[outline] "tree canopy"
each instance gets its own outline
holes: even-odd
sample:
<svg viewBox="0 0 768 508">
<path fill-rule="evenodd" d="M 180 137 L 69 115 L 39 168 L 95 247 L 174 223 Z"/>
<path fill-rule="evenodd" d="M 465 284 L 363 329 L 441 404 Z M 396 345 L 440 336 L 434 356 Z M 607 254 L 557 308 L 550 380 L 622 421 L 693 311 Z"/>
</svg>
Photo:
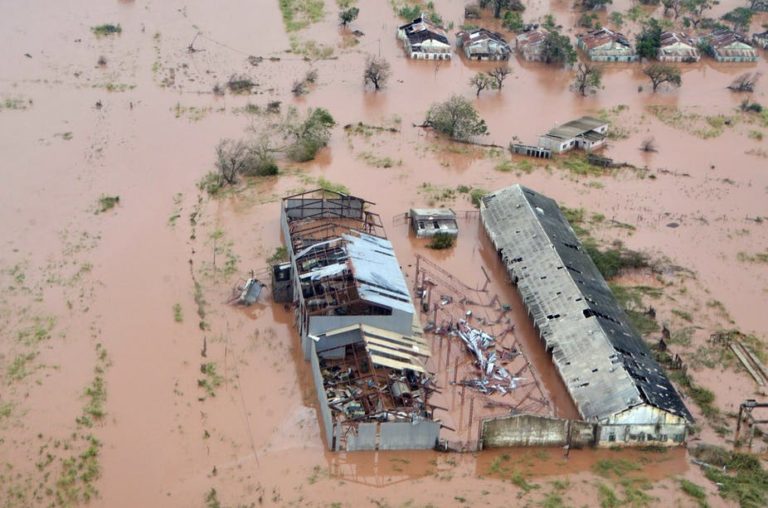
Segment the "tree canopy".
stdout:
<svg viewBox="0 0 768 508">
<path fill-rule="evenodd" d="M 552 31 L 547 34 L 543 44 L 542 57 L 544 62 L 549 63 L 572 64 L 576 62 L 577 57 L 576 52 L 571 44 L 570 40 L 566 35 L 562 35 L 556 31 Z"/>
<path fill-rule="evenodd" d="M 487 134 L 487 125 L 468 100 L 460 96 L 454 96 L 443 102 L 433 104 L 428 111 L 424 124 L 457 140 L 466 140 L 474 136 Z"/>
<path fill-rule="evenodd" d="M 638 35 L 636 41 L 636 47 L 638 55 L 642 58 L 652 59 L 656 59 L 661 42 L 662 29 L 658 21 L 654 18 L 650 18 L 643 26 L 642 31 Z"/>
<path fill-rule="evenodd" d="M 673 86 L 680 87 L 682 83 L 680 70 L 675 66 L 659 63 L 654 63 L 643 69 L 643 73 L 651 79 L 654 93 L 660 85 L 664 83 L 668 83 Z"/>
</svg>

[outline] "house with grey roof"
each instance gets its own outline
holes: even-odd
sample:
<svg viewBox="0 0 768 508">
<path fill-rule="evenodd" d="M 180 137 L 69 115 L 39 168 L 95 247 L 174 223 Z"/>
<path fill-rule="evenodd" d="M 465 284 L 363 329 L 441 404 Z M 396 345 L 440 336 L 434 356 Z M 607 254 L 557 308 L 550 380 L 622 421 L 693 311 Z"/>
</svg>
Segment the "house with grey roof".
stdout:
<svg viewBox="0 0 768 508">
<path fill-rule="evenodd" d="M 449 235 L 454 237 L 458 236 L 458 225 L 456 213 L 451 208 L 413 208 L 407 213 L 413 230 L 417 237 L 424 238 L 429 238 L 439 234 Z"/>
<path fill-rule="evenodd" d="M 339 451 L 386 449 L 431 449 L 436 444 L 440 427 L 431 417 L 426 380 L 425 361 L 431 354 L 429 343 L 424 338 L 406 281 L 391 243 L 386 237 L 380 217 L 369 209 L 372 204 L 358 197 L 319 189 L 286 197 L 282 200 L 281 223 L 290 261 L 273 268 L 283 280 L 289 280 L 290 289 L 275 286 L 275 298 L 290 296 L 305 359 L 310 362 L 328 448 Z"/>
<path fill-rule="evenodd" d="M 519 184 L 490 193 L 481 199 L 480 210 L 483 225 L 522 300 L 543 344 L 583 420 L 594 424 L 596 444 L 604 446 L 617 445 L 679 444 L 686 440 L 688 424 L 694 420 L 678 393 L 616 300 L 609 287 L 554 200 Z"/>
<path fill-rule="evenodd" d="M 556 127 L 540 137 L 538 145 L 542 148 L 548 149 L 555 153 L 562 153 L 577 148 L 589 152 L 604 145 L 606 140 L 606 134 L 609 126 L 609 122 L 588 116 L 584 116 L 576 120 L 571 121 Z"/>
<path fill-rule="evenodd" d="M 508 59 L 511 53 L 510 46 L 501 34 L 490 31 L 484 28 L 480 28 L 469 31 L 462 31 L 457 33 L 457 44 L 459 48 L 463 49 L 466 57 L 471 60 L 504 60 Z"/>
</svg>

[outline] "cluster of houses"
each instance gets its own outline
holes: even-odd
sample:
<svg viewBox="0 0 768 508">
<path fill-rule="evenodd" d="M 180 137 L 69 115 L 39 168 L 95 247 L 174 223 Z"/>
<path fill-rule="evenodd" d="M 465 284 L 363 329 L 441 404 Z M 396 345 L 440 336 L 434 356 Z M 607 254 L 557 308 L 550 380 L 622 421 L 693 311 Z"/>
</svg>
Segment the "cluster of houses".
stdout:
<svg viewBox="0 0 768 508">
<path fill-rule="evenodd" d="M 744 36 L 729 29 L 719 29 L 696 40 L 684 33 L 668 31 L 662 33 L 657 59 L 666 62 L 697 62 L 701 58 L 699 47 L 703 45 L 709 48 L 714 59 L 720 62 L 753 62 L 758 60 L 756 47 L 768 48 L 768 31 L 754 35 L 751 42 Z M 451 60 L 453 48 L 445 30 L 429 21 L 424 15 L 398 28 L 397 34 L 409 56 L 414 59 Z M 626 35 L 604 27 L 577 35 L 576 45 L 594 62 L 634 62 L 640 58 Z M 507 60 L 513 49 L 501 34 L 482 28 L 457 32 L 456 44 L 469 60 Z M 515 46 L 522 58 L 529 61 L 544 61 L 545 41 L 549 32 L 546 28 L 538 27 L 519 34 L 515 41 Z"/>
</svg>

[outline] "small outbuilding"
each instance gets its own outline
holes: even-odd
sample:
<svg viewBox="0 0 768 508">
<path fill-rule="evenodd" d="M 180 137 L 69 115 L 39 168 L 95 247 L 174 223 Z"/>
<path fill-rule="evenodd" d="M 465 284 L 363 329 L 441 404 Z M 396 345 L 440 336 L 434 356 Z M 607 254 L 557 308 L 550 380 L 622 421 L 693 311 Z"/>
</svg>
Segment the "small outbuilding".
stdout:
<svg viewBox="0 0 768 508">
<path fill-rule="evenodd" d="M 554 128 L 539 138 L 539 147 L 548 149 L 555 153 L 561 153 L 576 148 L 582 149 L 588 152 L 605 144 L 606 136 L 609 124 L 607 121 L 601 120 L 593 117 L 585 116 L 575 120 L 571 121 Z"/>
<path fill-rule="evenodd" d="M 719 62 L 756 62 L 758 58 L 757 50 L 749 43 L 745 36 L 731 30 L 725 29 L 721 30 L 716 30 L 709 34 L 701 38 L 701 42 L 706 45 L 710 54 Z"/>
<path fill-rule="evenodd" d="M 452 53 L 452 48 L 445 31 L 440 27 L 426 20 L 425 16 L 423 15 L 409 23 L 401 26 L 397 29 L 397 36 L 403 43 L 404 47 L 410 58 L 417 59 L 436 59 L 447 60 L 451 59 Z"/>
<path fill-rule="evenodd" d="M 616 32 L 607 28 L 600 28 L 600 29 L 577 35 L 577 46 L 583 50 L 592 61 L 611 62 L 633 62 L 639 59 L 636 52 L 632 47 L 628 39 L 622 33 Z"/>
<path fill-rule="evenodd" d="M 511 53 L 511 48 L 501 34 L 482 28 L 470 31 L 462 31 L 457 33 L 457 43 L 458 47 L 463 49 L 466 57 L 472 60 L 504 60 L 508 59 Z"/>
<path fill-rule="evenodd" d="M 657 54 L 657 60 L 665 62 L 683 62 L 687 63 L 698 62 L 701 58 L 697 47 L 694 41 L 684 33 L 680 32 L 668 32 L 661 33 L 660 47 Z"/>
<path fill-rule="evenodd" d="M 765 49 L 768 49 L 768 30 L 761 33 L 757 33 L 753 34 L 752 39 L 753 44 L 758 47 Z"/>
<path fill-rule="evenodd" d="M 409 211 L 409 216 L 412 228 L 417 237 L 424 238 L 432 237 L 439 233 L 449 235 L 455 237 L 458 235 L 458 225 L 455 212 L 451 209 L 447 208 L 440 208 L 418 209 L 414 208 Z"/>
</svg>

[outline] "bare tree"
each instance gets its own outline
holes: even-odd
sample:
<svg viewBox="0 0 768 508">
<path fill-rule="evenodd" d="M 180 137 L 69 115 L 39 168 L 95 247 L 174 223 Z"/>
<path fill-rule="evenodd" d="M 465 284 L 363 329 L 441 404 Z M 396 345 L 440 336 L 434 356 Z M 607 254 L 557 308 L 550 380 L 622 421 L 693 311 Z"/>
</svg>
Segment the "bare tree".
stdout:
<svg viewBox="0 0 768 508">
<path fill-rule="evenodd" d="M 376 91 L 384 87 L 390 75 L 390 64 L 383 58 L 369 55 L 366 61 L 366 65 L 364 71 L 364 84 L 367 85 L 370 83 Z"/>
<path fill-rule="evenodd" d="M 602 70 L 596 65 L 589 63 L 579 63 L 576 68 L 576 74 L 574 78 L 573 86 L 582 96 L 586 96 L 588 92 L 601 86 Z"/>
<path fill-rule="evenodd" d="M 306 80 L 294 80 L 291 90 L 292 94 L 297 97 L 304 95 L 308 93 L 307 84 Z"/>
<path fill-rule="evenodd" d="M 678 68 L 670 65 L 658 63 L 654 63 L 643 69 L 643 73 L 650 78 L 653 88 L 654 94 L 662 83 L 668 83 L 673 86 L 680 87 L 682 83 L 681 74 Z"/>
<path fill-rule="evenodd" d="M 503 82 L 506 78 L 511 72 L 510 67 L 506 65 L 502 65 L 493 69 L 487 73 L 489 77 L 493 80 L 496 89 L 501 90 Z"/>
<path fill-rule="evenodd" d="M 656 145 L 655 138 L 650 137 L 643 140 L 639 149 L 645 152 L 658 152 Z"/>
<path fill-rule="evenodd" d="M 677 20 L 680 14 L 682 7 L 681 0 L 661 0 L 664 7 L 664 14 L 666 15 L 668 11 L 672 11 L 675 20 Z"/>
<path fill-rule="evenodd" d="M 220 141 L 216 148 L 216 160 L 215 165 L 220 175 L 224 182 L 230 185 L 236 183 L 238 174 L 243 172 L 249 166 L 251 156 L 249 147 L 244 141 L 240 140 L 225 139 Z"/>
<path fill-rule="evenodd" d="M 754 92 L 754 86 L 761 76 L 761 72 L 749 73 L 749 72 L 741 75 L 734 80 L 727 88 L 733 91 L 740 92 Z"/>
<path fill-rule="evenodd" d="M 495 84 L 494 79 L 487 74 L 486 73 L 478 72 L 469 80 L 469 84 L 476 89 L 476 96 L 479 97 L 481 91 L 487 88 L 494 88 Z"/>
</svg>

